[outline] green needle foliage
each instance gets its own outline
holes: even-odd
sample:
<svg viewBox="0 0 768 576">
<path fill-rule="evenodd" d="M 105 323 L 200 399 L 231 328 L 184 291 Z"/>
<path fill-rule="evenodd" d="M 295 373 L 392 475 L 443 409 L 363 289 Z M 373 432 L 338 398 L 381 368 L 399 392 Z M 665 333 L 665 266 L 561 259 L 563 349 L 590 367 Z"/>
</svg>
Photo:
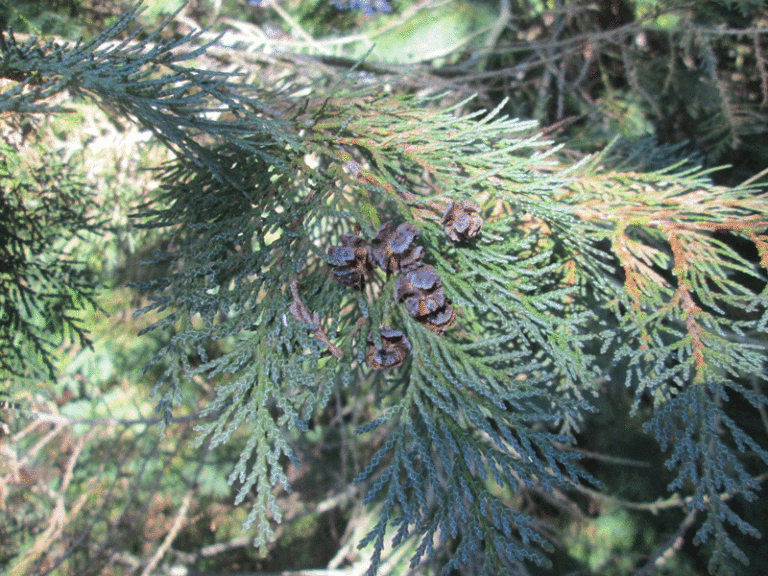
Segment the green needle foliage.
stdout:
<svg viewBox="0 0 768 576">
<path fill-rule="evenodd" d="M 147 330 L 167 330 L 170 338 L 150 366 L 161 367 L 154 390 L 165 421 L 170 423 L 190 378 L 218 382 L 215 399 L 204 405 L 196 431 L 211 450 L 245 429 L 248 438 L 228 478 L 251 507 L 245 524 L 264 551 L 281 517 L 274 488 L 291 489 L 284 468 L 295 456 L 289 440 L 291 430 L 303 431 L 336 392 L 373 399 L 361 436 L 384 430 L 383 440 L 355 481 L 365 488 L 365 503 L 381 505 L 377 523 L 360 544 L 374 546 L 369 574 L 376 573 L 385 546 L 416 542 L 411 567 L 438 563 L 442 573 L 489 574 L 522 573 L 525 562 L 546 563 L 550 544 L 535 518 L 513 507 L 514 495 L 532 489 L 549 492 L 583 483 L 600 488 L 570 446 L 606 380 L 625 381 L 635 396 L 635 409 L 651 407 L 646 430 L 658 440 L 677 476 L 668 489 L 690 496 L 688 509 L 706 513 L 695 540 L 714 543 L 710 569 L 726 568 L 730 556 L 744 559 L 728 530 L 758 534 L 730 508 L 729 497 L 755 498 L 758 486 L 744 458 L 768 466 L 764 440 L 747 434 L 725 408 L 737 395 L 762 411 L 765 360 L 768 197 L 757 187 L 716 188 L 704 173 L 684 161 L 652 170 L 637 159 L 655 154 L 646 142 L 629 153 L 609 150 L 573 165 L 561 160 L 560 149 L 537 134 L 535 125 L 488 112 L 465 114 L 465 102 L 450 105 L 441 97 L 394 93 L 350 73 L 340 81 L 307 83 L 297 74 L 270 85 L 240 83 L 233 74 L 185 66 L 205 52 L 194 33 L 166 43 L 158 32 L 117 40 L 136 16 L 136 7 L 95 38 L 72 45 L 4 37 L 2 45 L 0 111 L 6 119 L 66 110 L 49 102 L 62 95 L 93 100 L 120 121 L 137 122 L 173 150 L 177 159 L 158 168 L 161 186 L 135 216 L 141 226 L 166 230 L 170 247 L 153 258 L 168 273 L 139 285 L 152 296 L 143 310 L 155 320 Z M 415 225 L 422 262 L 436 272 L 446 302 L 457 315 L 443 330 L 412 313 L 401 283 L 415 281 L 407 270 L 367 268 L 366 249 L 383 250 L 382 223 Z M 480 209 L 465 216 L 482 219 L 482 231 L 450 237 L 446 208 L 470 199 Z M 354 257 L 361 267 L 359 282 L 337 282 L 341 262 L 332 247 L 360 238 Z M 4 346 L 4 358 L 32 361 L 22 348 L 39 337 L 30 330 Z M 397 354 L 398 362 L 374 371 L 375 351 Z M 28 225 L 3 213 L 5 230 L 18 231 Z M 67 267 L 50 271 L 59 282 L 67 281 Z M 24 295 L 12 293 L 4 299 L 23 306 Z M 50 188 L 62 200 L 67 191 Z M 210 343 L 224 343 L 211 355 Z"/>
<path fill-rule="evenodd" d="M 87 333 L 73 312 L 94 306 L 95 281 L 87 266 L 72 254 L 71 241 L 74 236 L 88 235 L 102 228 L 88 213 L 86 186 L 78 158 L 68 158 L 30 142 L 21 145 L 19 137 L 31 127 L 10 119 L 10 130 L 0 142 L 0 305 L 0 372 L 21 379 L 54 378 L 56 372 L 52 359 L 55 349 L 64 342 L 71 341 L 88 345 Z"/>
</svg>

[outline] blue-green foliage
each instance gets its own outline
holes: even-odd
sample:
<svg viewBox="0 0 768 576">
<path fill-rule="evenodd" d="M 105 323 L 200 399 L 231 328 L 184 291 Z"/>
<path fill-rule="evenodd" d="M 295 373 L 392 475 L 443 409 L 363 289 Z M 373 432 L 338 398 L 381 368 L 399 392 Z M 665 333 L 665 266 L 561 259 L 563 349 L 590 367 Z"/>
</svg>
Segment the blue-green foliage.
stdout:
<svg viewBox="0 0 768 576">
<path fill-rule="evenodd" d="M 725 529 L 728 524 L 735 526 L 743 533 L 760 538 L 759 532 L 736 514 L 721 495 L 739 495 L 749 501 L 754 500 L 759 486 L 746 469 L 737 453 L 748 453 L 758 456 L 763 462 L 768 463 L 768 452 L 744 432 L 736 422 L 724 413 L 723 406 L 728 400 L 727 389 L 743 396 L 756 408 L 765 403 L 764 398 L 736 383 L 725 380 L 696 385 L 688 388 L 659 408 L 653 418 L 646 426 L 659 440 L 663 450 L 672 449 L 666 465 L 672 470 L 677 470 L 677 477 L 669 486 L 669 490 L 680 490 L 688 485 L 694 487 L 688 505 L 691 510 L 705 510 L 709 513 L 694 537 L 694 543 L 701 544 L 714 537 L 715 552 L 710 563 L 710 571 L 716 571 L 718 562 L 724 557 L 733 556 L 743 561 L 748 560 Z"/>
<path fill-rule="evenodd" d="M 665 170 L 649 173 L 609 171 L 598 160 L 567 166 L 558 161 L 558 149 L 535 134 L 535 126 L 489 113 L 462 114 L 464 103 L 447 107 L 439 99 L 365 92 L 342 86 L 304 98 L 278 97 L 267 87 L 244 88 L 226 74 L 182 68 L 180 63 L 204 51 L 178 52 L 195 37 L 150 46 L 136 36 L 105 49 L 100 46 L 127 26 L 130 14 L 95 40 L 72 47 L 16 45 L 4 51 L 1 69 L 26 79 L 28 91 L 14 91 L 24 112 L 40 111 L 39 97 L 67 88 L 149 128 L 178 153 L 178 160 L 161 169 L 159 191 L 136 215 L 139 224 L 168 230 L 168 248 L 152 260 L 168 272 L 140 286 L 152 294 L 150 329 L 169 329 L 169 344 L 154 360 L 167 368 L 155 387 L 160 409 L 170 419 L 185 377 L 219 381 L 215 398 L 204 407 L 199 433 L 217 447 L 244 430 L 248 438 L 229 478 L 238 488 L 237 502 L 251 500 L 248 522 L 264 547 L 280 517 L 272 487 L 290 488 L 282 466 L 293 455 L 287 432 L 303 428 L 337 388 L 375 394 L 377 416 L 357 431 L 363 435 L 385 426 L 387 438 L 355 481 L 367 488 L 366 502 L 382 506 L 378 523 L 362 543 L 375 549 L 369 573 L 376 573 L 388 537 L 397 545 L 414 536 L 418 542 L 412 566 L 441 559 L 443 574 L 455 568 L 466 574 L 509 574 L 526 561 L 545 562 L 548 543 L 531 517 L 512 507 L 516 495 L 530 489 L 549 490 L 592 481 L 569 446 L 602 381 L 615 366 L 624 366 L 638 404 L 651 402 L 655 413 L 648 425 L 680 473 L 669 489 L 690 493 L 690 507 L 708 511 L 697 540 L 715 538 L 714 564 L 739 553 L 724 528 L 729 523 L 753 533 L 730 509 L 722 496 L 754 495 L 756 485 L 740 461 L 740 452 L 750 451 L 768 463 L 765 450 L 725 414 L 726 390 L 761 408 L 765 398 L 740 383 L 745 376 L 763 379 L 765 324 L 765 269 L 732 250 L 719 231 L 765 247 L 766 200 L 751 189 L 714 189 L 701 172 Z M 370 241 L 381 221 L 412 222 L 419 228 L 427 262 L 436 268 L 459 318 L 444 336 L 427 329 L 394 300 L 395 277 L 376 270 L 362 290 L 341 287 L 330 276 L 327 249 L 356 228 Z M 402 368 L 374 373 L 366 365 L 367 335 L 388 324 L 406 335 L 413 348 Z M 481 236 L 455 243 L 442 230 L 441 213 L 449 198 L 480 202 L 485 222 Z M 310 325 L 292 310 L 299 300 L 316 319 Z M 216 356 L 206 352 L 210 342 L 223 343 Z"/>
<path fill-rule="evenodd" d="M 335 0 L 331 0 L 331 3 L 338 8 L 341 9 L 361 10 L 367 15 L 371 15 L 377 12 L 389 12 L 393 9 L 387 0 Z"/>
</svg>

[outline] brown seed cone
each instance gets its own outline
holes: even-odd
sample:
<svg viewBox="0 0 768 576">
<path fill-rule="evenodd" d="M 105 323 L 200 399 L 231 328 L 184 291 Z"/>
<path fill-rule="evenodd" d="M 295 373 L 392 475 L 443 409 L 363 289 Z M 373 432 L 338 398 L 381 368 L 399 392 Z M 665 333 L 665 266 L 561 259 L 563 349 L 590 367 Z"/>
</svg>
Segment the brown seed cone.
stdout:
<svg viewBox="0 0 768 576">
<path fill-rule="evenodd" d="M 373 270 L 372 250 L 366 244 L 364 239 L 354 234 L 344 234 L 340 236 L 341 246 L 333 246 L 328 249 L 328 254 L 330 258 L 334 279 L 343 286 L 352 287 L 360 286 Z"/>
<path fill-rule="evenodd" d="M 483 221 L 480 215 L 480 206 L 476 203 L 470 200 L 462 200 L 457 203 L 452 199 L 443 212 L 442 224 L 446 233 L 453 241 L 458 242 L 464 239 L 472 238 L 478 235 L 483 225 Z"/>
<path fill-rule="evenodd" d="M 411 316 L 420 317 L 430 314 L 442 308 L 446 302 L 444 289 L 439 275 L 431 265 L 425 265 L 410 271 L 398 277 L 395 287 L 395 298 L 399 302 L 405 299 L 406 307 Z"/>
<path fill-rule="evenodd" d="M 366 355 L 366 359 L 370 367 L 374 370 L 380 370 L 397 368 L 402 365 L 408 354 L 411 349 L 411 344 L 402 332 L 395 330 L 388 326 L 384 325 L 379 329 L 382 346 L 377 348 L 374 341 L 373 334 L 369 333 L 367 343 L 371 346 Z"/>
<path fill-rule="evenodd" d="M 384 270 L 388 272 L 396 273 L 402 270 L 411 269 L 420 265 L 423 258 L 423 247 L 412 245 L 420 236 L 418 229 L 412 224 L 408 222 L 402 223 L 395 229 L 391 222 L 385 222 L 379 229 L 373 242 L 379 247 L 373 250 L 373 257 L 376 263 Z"/>
<path fill-rule="evenodd" d="M 439 334 L 444 334 L 447 329 L 454 323 L 457 315 L 456 310 L 452 305 L 446 304 L 442 309 L 428 315 L 424 320 L 424 325 L 430 330 Z"/>
</svg>

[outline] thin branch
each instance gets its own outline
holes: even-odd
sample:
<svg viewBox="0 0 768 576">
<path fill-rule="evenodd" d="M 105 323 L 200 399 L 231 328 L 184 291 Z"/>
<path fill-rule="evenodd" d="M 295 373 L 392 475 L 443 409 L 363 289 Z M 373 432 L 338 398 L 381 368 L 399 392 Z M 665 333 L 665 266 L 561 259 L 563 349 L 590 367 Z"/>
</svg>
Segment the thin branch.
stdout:
<svg viewBox="0 0 768 576">
<path fill-rule="evenodd" d="M 29 430 L 33 429 L 41 423 L 49 423 L 57 426 L 41 442 L 42 446 L 54 436 L 60 432 L 63 427 L 82 425 L 90 427 L 110 427 L 119 426 L 128 428 L 136 426 L 154 426 L 165 422 L 163 417 L 153 418 L 122 419 L 118 418 L 88 418 L 78 419 L 59 414 L 29 410 L 24 410 L 23 415 L 27 416 L 33 420 L 24 430 L 12 436 L 12 440 L 17 441 L 21 435 L 25 435 Z M 216 417 L 216 415 L 202 417 L 200 411 L 186 416 L 173 417 L 169 424 L 187 424 Z M 33 449 L 28 453 L 33 456 Z"/>
<path fill-rule="evenodd" d="M 72 504 L 68 513 L 66 503 L 66 491 L 73 478 L 74 468 L 86 443 L 93 434 L 93 430 L 86 435 L 78 438 L 77 442 L 67 461 L 66 467 L 62 477 L 61 488 L 55 496 L 55 502 L 50 515 L 47 528 L 35 539 L 34 544 L 19 561 L 12 568 L 8 573 L 12 576 L 18 576 L 29 573 L 27 568 L 32 566 L 38 559 L 50 553 L 52 544 L 59 539 L 64 528 L 68 525 L 72 518 L 76 517 L 91 496 L 91 489 L 97 482 L 98 478 L 91 478 L 86 484 L 80 495 Z"/>
<path fill-rule="evenodd" d="M 142 571 L 141 576 L 148 576 L 153 573 L 157 565 L 168 550 L 180 531 L 184 526 L 187 520 L 187 514 L 194 494 L 196 490 L 194 486 L 187 490 L 183 498 L 182 503 L 176 514 L 171 527 L 162 542 L 157 548 L 154 554 Z M 202 460 L 198 467 L 198 473 L 202 466 Z"/>
<path fill-rule="evenodd" d="M 318 43 L 315 40 L 309 33 L 305 31 L 297 21 L 290 16 L 290 14 L 282 8 L 276 0 L 271 0 L 268 5 L 306 42 L 309 46 L 322 52 L 329 53 L 328 50 Z"/>
<path fill-rule="evenodd" d="M 629 466 L 646 468 L 650 468 L 651 464 L 646 461 L 617 457 L 599 453 L 583 449 L 575 448 L 569 445 L 558 443 L 552 443 L 558 449 L 572 452 L 580 454 L 588 458 L 605 462 L 621 466 Z"/>
<path fill-rule="evenodd" d="M 598 500 L 604 501 L 628 509 L 650 512 L 655 515 L 665 509 L 685 507 L 693 501 L 693 496 L 683 497 L 677 492 L 667 499 L 659 499 L 654 502 L 634 502 L 610 495 L 599 492 L 578 484 L 572 484 L 572 488 L 576 491 Z M 754 482 L 761 483 L 768 479 L 768 473 L 764 473 L 752 478 Z M 725 492 L 719 495 L 720 501 L 726 501 L 738 494 Z M 709 497 L 704 497 L 703 501 L 706 505 L 709 501 Z"/>
<path fill-rule="evenodd" d="M 695 520 L 697 515 L 697 510 L 693 509 L 688 514 L 678 528 L 674 535 L 668 539 L 666 543 L 662 545 L 647 563 L 642 567 L 634 572 L 632 576 L 649 576 L 664 565 L 672 556 L 680 550 L 684 543 L 684 536 Z"/>
<path fill-rule="evenodd" d="M 499 16 L 495 21 L 491 29 L 485 44 L 487 49 L 492 50 L 497 44 L 500 36 L 505 30 L 512 19 L 511 2 L 510 0 L 499 0 Z"/>
</svg>

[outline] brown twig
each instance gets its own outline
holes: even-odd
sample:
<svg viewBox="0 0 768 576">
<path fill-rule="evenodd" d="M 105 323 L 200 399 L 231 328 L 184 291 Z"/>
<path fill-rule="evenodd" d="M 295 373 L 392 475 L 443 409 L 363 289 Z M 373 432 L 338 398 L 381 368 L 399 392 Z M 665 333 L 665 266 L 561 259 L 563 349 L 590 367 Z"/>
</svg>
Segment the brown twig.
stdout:
<svg viewBox="0 0 768 576">
<path fill-rule="evenodd" d="M 321 327 L 319 314 L 310 312 L 301 298 L 298 289 L 298 282 L 295 277 L 291 277 L 290 282 L 290 289 L 293 297 L 293 301 L 289 308 L 290 312 L 297 321 L 311 326 L 311 332 L 316 339 L 326 345 L 332 355 L 339 359 L 343 358 L 343 352 L 331 342 L 326 333 Z"/>
</svg>

